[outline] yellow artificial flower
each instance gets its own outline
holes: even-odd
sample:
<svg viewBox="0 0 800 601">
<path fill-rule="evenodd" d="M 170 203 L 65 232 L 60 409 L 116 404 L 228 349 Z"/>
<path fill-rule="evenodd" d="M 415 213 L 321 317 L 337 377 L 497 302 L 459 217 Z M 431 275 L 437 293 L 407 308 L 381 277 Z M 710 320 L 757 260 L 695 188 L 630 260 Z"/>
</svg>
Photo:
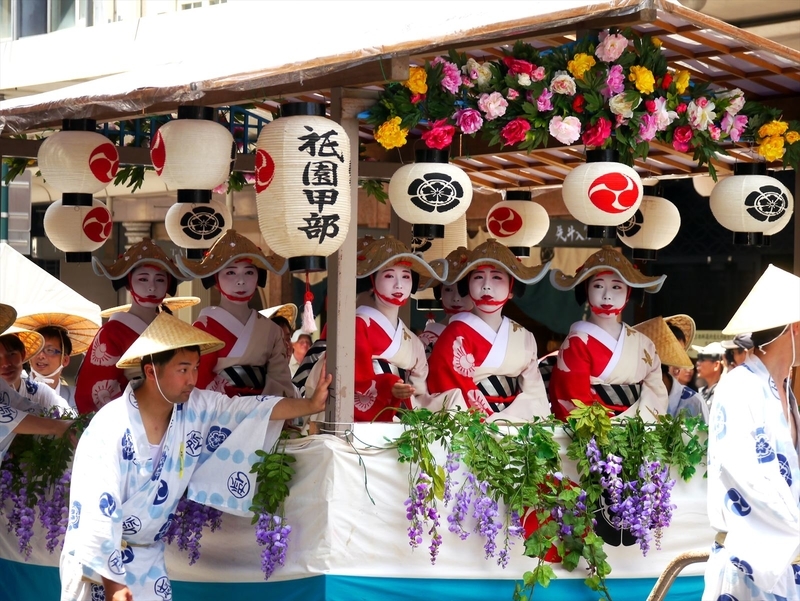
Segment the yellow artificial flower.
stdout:
<svg viewBox="0 0 800 601">
<path fill-rule="evenodd" d="M 376 141 L 387 150 L 405 145 L 407 141 L 407 135 L 409 130 L 405 128 L 400 128 L 401 117 L 393 117 L 379 126 L 374 136 Z"/>
<path fill-rule="evenodd" d="M 655 47 L 660 49 L 662 46 L 662 41 L 657 37 L 653 36 L 651 39 L 652 42 Z"/>
<path fill-rule="evenodd" d="M 629 75 L 629 80 L 634 83 L 637 90 L 641 93 L 646 94 L 651 94 L 654 90 L 655 80 L 651 71 L 645 67 L 641 66 L 632 66 Z"/>
<path fill-rule="evenodd" d="M 673 83 L 676 85 L 676 90 L 679 94 L 683 94 L 689 86 L 690 78 L 690 73 L 685 70 L 679 70 L 675 72 Z"/>
<path fill-rule="evenodd" d="M 577 79 L 582 80 L 585 73 L 593 67 L 596 63 L 595 59 L 589 55 L 584 53 L 580 53 L 575 55 L 574 59 L 568 62 L 568 71 Z"/>
<path fill-rule="evenodd" d="M 778 120 L 774 120 L 768 123 L 767 123 L 760 128 L 758 133 L 760 138 L 764 138 L 774 136 L 781 136 L 787 131 L 788 125 L 786 122 Z"/>
<path fill-rule="evenodd" d="M 784 140 L 782 136 L 778 135 L 763 138 L 757 148 L 757 152 L 767 160 L 765 161 L 772 162 L 781 159 L 784 153 Z"/>
<path fill-rule="evenodd" d="M 407 81 L 403 82 L 403 85 L 409 89 L 414 94 L 420 94 L 418 95 L 426 94 L 428 89 L 427 84 L 427 74 L 424 67 L 411 66 L 409 70 L 409 77 Z"/>
<path fill-rule="evenodd" d="M 785 136 L 785 139 L 787 143 L 792 144 L 800 140 L 800 135 L 797 131 L 791 130 L 793 131 L 788 131 Z"/>
</svg>

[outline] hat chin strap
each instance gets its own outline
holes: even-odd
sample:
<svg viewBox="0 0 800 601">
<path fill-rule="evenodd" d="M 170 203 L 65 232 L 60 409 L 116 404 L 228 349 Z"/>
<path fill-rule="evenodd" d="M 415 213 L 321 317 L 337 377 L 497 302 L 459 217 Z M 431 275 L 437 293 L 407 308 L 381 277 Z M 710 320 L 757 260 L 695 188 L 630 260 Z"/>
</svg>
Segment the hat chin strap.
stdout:
<svg viewBox="0 0 800 601">
<path fill-rule="evenodd" d="M 154 379 L 158 390 L 162 397 L 169 403 L 173 405 L 178 405 L 179 403 L 172 401 L 166 397 L 161 388 L 158 380 L 157 371 L 154 363 L 152 363 L 152 353 L 151 356 L 151 364 L 153 367 Z"/>
</svg>

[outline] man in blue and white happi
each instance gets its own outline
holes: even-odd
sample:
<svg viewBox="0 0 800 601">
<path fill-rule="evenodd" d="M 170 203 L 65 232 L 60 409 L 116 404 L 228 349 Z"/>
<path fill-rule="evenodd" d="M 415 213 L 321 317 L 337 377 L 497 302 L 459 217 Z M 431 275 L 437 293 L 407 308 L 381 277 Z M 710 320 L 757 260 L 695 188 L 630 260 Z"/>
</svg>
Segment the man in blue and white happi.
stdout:
<svg viewBox="0 0 800 601">
<path fill-rule="evenodd" d="M 62 601 L 171 601 L 172 592 L 164 561 L 164 537 L 177 504 L 188 487 L 188 498 L 237 515 L 248 515 L 256 483 L 249 471 L 257 458 L 255 450 L 271 448 L 279 437 L 283 421 L 324 411 L 331 376 L 323 375 L 313 399 L 303 399 L 257 396 L 231 398 L 223 394 L 194 388 L 201 354 L 220 348 L 223 342 L 163 312 L 151 323 L 116 365 L 123 369 L 140 365 L 145 376 L 138 387 L 129 384 L 121 397 L 101 408 L 80 439 L 74 459 L 70 499 L 70 517 L 60 564 Z"/>
<path fill-rule="evenodd" d="M 703 601 L 800 601 L 800 477 L 798 435 L 800 424 L 797 402 L 791 390 L 790 370 L 800 364 L 800 278 L 770 265 L 723 331 L 727 335 L 751 331 L 754 345 L 743 364 L 730 372 L 718 385 L 709 421 L 708 508 L 711 525 L 718 533 L 706 570 Z"/>
</svg>

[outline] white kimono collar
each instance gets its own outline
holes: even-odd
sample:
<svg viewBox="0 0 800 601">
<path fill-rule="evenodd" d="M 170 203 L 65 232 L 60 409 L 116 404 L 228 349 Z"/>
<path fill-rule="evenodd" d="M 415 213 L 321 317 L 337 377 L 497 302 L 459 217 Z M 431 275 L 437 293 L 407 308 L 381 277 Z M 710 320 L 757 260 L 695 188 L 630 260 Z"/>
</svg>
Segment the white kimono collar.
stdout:
<svg viewBox="0 0 800 601">
<path fill-rule="evenodd" d="M 118 321 L 140 335 L 144 332 L 148 324 L 138 317 L 126 311 L 112 314 L 109 318 L 109 321 Z"/>
<path fill-rule="evenodd" d="M 384 358 L 390 358 L 394 356 L 401 346 L 403 337 L 402 334 L 405 329 L 405 325 L 399 318 L 397 328 L 394 328 L 387 318 L 381 312 L 374 308 L 366 305 L 361 305 L 356 308 L 356 314 L 365 316 L 376 323 L 387 335 L 392 341 L 388 348 L 379 355 Z"/>
</svg>

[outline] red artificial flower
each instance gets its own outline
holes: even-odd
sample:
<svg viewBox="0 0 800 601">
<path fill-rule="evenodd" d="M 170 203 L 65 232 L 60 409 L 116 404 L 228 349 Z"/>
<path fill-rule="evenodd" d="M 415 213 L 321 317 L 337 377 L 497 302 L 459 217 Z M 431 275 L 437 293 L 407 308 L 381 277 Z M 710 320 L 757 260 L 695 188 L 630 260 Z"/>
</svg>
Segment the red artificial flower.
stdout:
<svg viewBox="0 0 800 601">
<path fill-rule="evenodd" d="M 611 134 L 612 125 L 610 121 L 604 117 L 600 117 L 595 123 L 586 128 L 582 136 L 582 140 L 585 146 L 601 147 Z"/>
<path fill-rule="evenodd" d="M 504 64 L 509 68 L 509 74 L 511 75 L 526 74 L 530 76 L 535 68 L 533 64 L 527 61 L 516 59 L 507 55 L 503 60 Z"/>
<path fill-rule="evenodd" d="M 582 94 L 579 94 L 574 97 L 572 104 L 572 110 L 579 114 L 584 112 L 585 99 Z"/>
<path fill-rule="evenodd" d="M 661 87 L 666 90 L 669 88 L 673 80 L 673 77 L 670 73 L 666 73 L 662 79 L 662 83 Z"/>
<path fill-rule="evenodd" d="M 430 129 L 422 134 L 422 138 L 428 147 L 441 150 L 447 148 L 451 143 L 456 128 L 452 125 L 448 124 L 446 119 L 442 119 L 431 124 Z"/>
<path fill-rule="evenodd" d="M 682 114 L 686 112 L 687 108 L 687 104 L 685 103 L 681 103 L 676 107 L 676 111 L 678 114 Z"/>
<path fill-rule="evenodd" d="M 690 141 L 691 141 L 693 134 L 691 127 L 688 125 L 683 125 L 676 128 L 673 134 L 672 147 L 681 152 L 688 152 L 691 147 Z"/>
<path fill-rule="evenodd" d="M 531 129 L 531 124 L 526 118 L 518 117 L 509 122 L 506 126 L 503 127 L 500 133 L 506 145 L 515 145 L 525 140 L 527 132 Z"/>
<path fill-rule="evenodd" d="M 646 110 L 650 113 L 654 113 L 656 110 L 656 104 L 654 100 L 646 100 L 645 102 L 645 106 Z"/>
<path fill-rule="evenodd" d="M 415 93 L 411 95 L 411 99 L 410 99 L 412 104 L 416 104 L 425 100 L 426 96 L 425 94 L 417 94 Z"/>
</svg>

